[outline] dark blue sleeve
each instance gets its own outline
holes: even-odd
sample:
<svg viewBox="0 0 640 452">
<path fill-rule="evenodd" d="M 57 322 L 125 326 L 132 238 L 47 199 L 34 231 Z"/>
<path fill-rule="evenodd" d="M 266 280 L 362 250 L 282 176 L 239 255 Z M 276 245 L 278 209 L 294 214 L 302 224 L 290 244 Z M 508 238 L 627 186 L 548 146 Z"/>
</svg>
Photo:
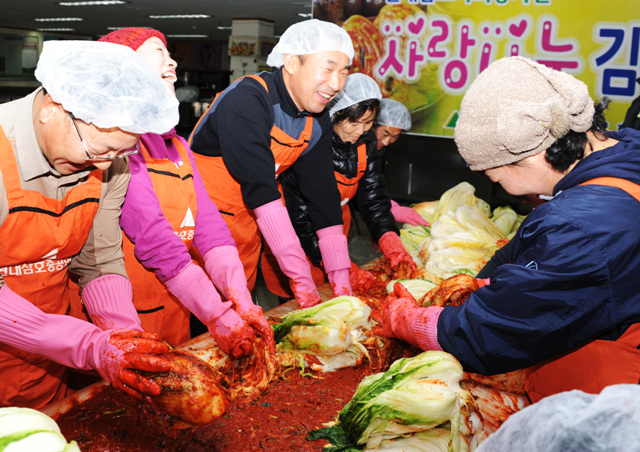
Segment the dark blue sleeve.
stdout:
<svg viewBox="0 0 640 452">
<path fill-rule="evenodd" d="M 552 212 L 538 215 L 530 214 L 520 230 L 515 244 L 515 262 L 498 267 L 491 278 L 491 284 L 474 292 L 463 306 L 445 308 L 439 317 L 437 336 L 441 348 L 457 357 L 466 371 L 489 375 L 524 368 L 560 354 L 604 335 L 624 321 L 615 313 L 614 301 L 615 297 L 610 278 L 608 258 L 600 240 L 590 232 Z"/>
</svg>

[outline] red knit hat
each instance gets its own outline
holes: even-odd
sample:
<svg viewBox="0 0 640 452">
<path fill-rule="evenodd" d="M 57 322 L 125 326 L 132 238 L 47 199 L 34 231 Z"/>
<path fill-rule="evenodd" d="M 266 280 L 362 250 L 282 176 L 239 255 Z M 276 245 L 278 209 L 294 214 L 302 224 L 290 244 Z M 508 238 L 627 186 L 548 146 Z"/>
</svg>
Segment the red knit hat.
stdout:
<svg viewBox="0 0 640 452">
<path fill-rule="evenodd" d="M 152 28 L 134 27 L 128 27 L 126 28 L 118 29 L 100 38 L 98 41 L 107 42 L 124 45 L 129 47 L 135 51 L 147 40 L 152 37 L 156 37 L 160 39 L 166 47 L 167 43 L 165 36 L 160 32 Z"/>
</svg>

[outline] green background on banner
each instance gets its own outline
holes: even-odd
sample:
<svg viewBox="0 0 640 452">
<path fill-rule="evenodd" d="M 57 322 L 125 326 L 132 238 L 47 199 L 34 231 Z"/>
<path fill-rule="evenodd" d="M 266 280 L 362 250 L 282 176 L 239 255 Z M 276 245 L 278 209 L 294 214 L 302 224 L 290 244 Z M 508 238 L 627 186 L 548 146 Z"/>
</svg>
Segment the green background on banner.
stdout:
<svg viewBox="0 0 640 452">
<path fill-rule="evenodd" d="M 356 51 L 354 69 L 372 76 L 379 82 L 384 96 L 402 101 L 412 113 L 413 125 L 410 133 L 451 137 L 464 91 L 486 65 L 502 57 L 519 54 L 572 74 L 587 84 L 594 101 L 606 96 L 612 101 L 606 113 L 610 129 L 617 129 L 633 99 L 639 94 L 635 79 L 640 77 L 640 0 L 433 0 L 370 2 L 362 0 L 360 10 L 346 7 L 328 12 L 322 9 L 323 0 L 314 0 L 314 17 L 335 22 L 344 27 L 352 37 Z M 365 9 L 364 4 L 378 3 L 378 7 Z M 359 3 L 345 0 L 344 5 Z"/>
</svg>

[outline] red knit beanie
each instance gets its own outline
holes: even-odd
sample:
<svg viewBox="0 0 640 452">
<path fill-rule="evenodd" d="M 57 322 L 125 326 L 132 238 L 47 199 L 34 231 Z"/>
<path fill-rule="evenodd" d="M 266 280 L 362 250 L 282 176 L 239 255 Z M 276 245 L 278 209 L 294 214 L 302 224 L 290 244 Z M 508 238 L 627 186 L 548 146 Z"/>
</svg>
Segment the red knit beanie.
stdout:
<svg viewBox="0 0 640 452">
<path fill-rule="evenodd" d="M 107 42 L 124 45 L 129 47 L 135 51 L 147 40 L 152 37 L 158 37 L 166 47 L 167 43 L 165 36 L 160 32 L 152 28 L 134 27 L 128 27 L 126 28 L 118 29 L 100 38 L 98 41 Z"/>
</svg>

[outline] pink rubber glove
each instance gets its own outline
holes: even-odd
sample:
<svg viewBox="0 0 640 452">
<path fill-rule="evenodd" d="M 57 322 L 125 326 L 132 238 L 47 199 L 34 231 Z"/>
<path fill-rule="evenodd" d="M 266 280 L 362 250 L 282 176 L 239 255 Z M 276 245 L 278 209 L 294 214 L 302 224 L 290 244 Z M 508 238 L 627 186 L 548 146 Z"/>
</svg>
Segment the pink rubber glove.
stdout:
<svg viewBox="0 0 640 452">
<path fill-rule="evenodd" d="M 322 260 L 324 268 L 332 288 L 333 296 L 335 297 L 343 295 L 354 295 L 350 283 L 350 273 L 351 263 L 348 248 L 347 239 L 344 234 L 342 225 L 337 225 L 318 230 L 317 233 Z"/>
<path fill-rule="evenodd" d="M 490 278 L 476 278 L 479 288 L 490 284 Z"/>
<path fill-rule="evenodd" d="M 351 263 L 350 280 L 352 288 L 354 288 L 364 292 L 366 292 L 371 289 L 374 285 L 376 281 L 375 276 L 371 272 L 364 270 L 360 269 L 355 263 Z"/>
<path fill-rule="evenodd" d="M 247 287 L 245 273 L 236 246 L 220 246 L 212 249 L 204 255 L 205 267 L 214 284 L 227 300 L 231 301 L 235 310 L 245 322 L 257 332 L 265 341 L 271 352 L 275 354 L 275 343 L 273 330 L 268 323 L 261 307 L 255 304 Z"/>
<path fill-rule="evenodd" d="M 423 350 L 442 350 L 437 341 L 437 322 L 443 307 L 421 307 L 417 305 L 416 301 L 407 289 L 399 283 L 395 283 L 394 288 L 394 293 L 387 297 L 382 305 L 382 311 L 372 311 L 372 318 L 379 323 L 372 330 L 375 335 L 389 337 L 395 337 Z"/>
<path fill-rule="evenodd" d="M 143 331 L 139 318 L 132 300 L 132 287 L 130 282 L 126 277 L 115 274 L 110 274 L 95 279 L 88 283 L 81 293 L 82 301 L 95 325 L 104 330 L 113 329 L 123 329 Z"/>
<path fill-rule="evenodd" d="M 175 276 L 166 281 L 166 285 L 169 291 L 180 300 L 182 304 L 202 322 L 206 325 L 213 338 L 223 351 L 234 358 L 239 358 L 250 355 L 252 351 L 254 338 L 253 331 L 233 309 L 230 301 L 223 302 L 211 281 L 207 276 L 202 268 L 193 262 L 190 262 Z"/>
<path fill-rule="evenodd" d="M 398 234 L 392 231 L 388 231 L 379 239 L 378 244 L 385 257 L 394 271 L 408 275 L 417 270 L 417 265 L 406 250 Z"/>
<path fill-rule="evenodd" d="M 14 292 L 6 285 L 0 289 L 0 342 L 7 344 L 27 352 L 37 354 L 65 366 L 83 370 L 96 369 L 106 381 L 139 399 L 144 395 L 159 395 L 161 391 L 160 385 L 134 371 L 155 372 L 166 372 L 170 367 L 170 362 L 156 354 L 166 353 L 170 347 L 165 343 L 158 341 L 156 335 L 137 331 L 117 330 L 104 331 L 91 323 L 65 315 L 47 314 Z"/>
<path fill-rule="evenodd" d="M 300 308 L 305 308 L 317 305 L 322 301 L 312 278 L 310 266 L 289 218 L 288 213 L 281 200 L 276 200 L 254 209 L 259 228 L 283 272 L 290 280 L 290 285 Z"/>
<path fill-rule="evenodd" d="M 401 206 L 395 201 L 391 199 L 391 212 L 395 220 L 396 221 L 402 223 L 408 223 L 415 226 L 416 225 L 429 226 L 429 222 L 424 219 L 414 208 Z"/>
</svg>

